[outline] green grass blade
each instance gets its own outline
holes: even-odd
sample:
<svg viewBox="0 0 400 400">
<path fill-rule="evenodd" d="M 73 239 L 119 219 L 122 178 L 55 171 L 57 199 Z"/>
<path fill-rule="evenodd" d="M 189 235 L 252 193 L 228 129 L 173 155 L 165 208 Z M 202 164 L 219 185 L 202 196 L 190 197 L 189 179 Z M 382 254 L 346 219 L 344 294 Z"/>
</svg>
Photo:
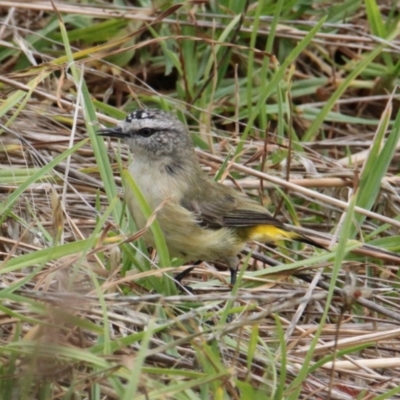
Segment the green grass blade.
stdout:
<svg viewBox="0 0 400 400">
<path fill-rule="evenodd" d="M 388 107 L 382 116 L 382 120 L 375 137 L 368 157 L 364 165 L 360 179 L 359 194 L 357 202 L 357 206 L 371 210 L 381 190 L 381 184 L 382 180 L 387 173 L 395 154 L 397 145 L 400 140 L 400 112 L 398 112 L 393 128 L 385 142 L 385 135 L 387 131 L 392 109 Z M 361 226 L 366 217 L 358 213 L 355 218 Z"/>
<path fill-rule="evenodd" d="M 315 119 L 307 131 L 302 138 L 303 141 L 312 141 L 318 133 L 320 127 L 325 119 L 327 114 L 331 111 L 338 99 L 340 98 L 351 83 L 357 76 L 361 74 L 364 69 L 381 53 L 384 48 L 384 45 L 379 45 L 372 51 L 361 60 L 356 66 L 352 67 L 349 73 L 330 97 L 321 110 L 319 114 Z"/>
</svg>

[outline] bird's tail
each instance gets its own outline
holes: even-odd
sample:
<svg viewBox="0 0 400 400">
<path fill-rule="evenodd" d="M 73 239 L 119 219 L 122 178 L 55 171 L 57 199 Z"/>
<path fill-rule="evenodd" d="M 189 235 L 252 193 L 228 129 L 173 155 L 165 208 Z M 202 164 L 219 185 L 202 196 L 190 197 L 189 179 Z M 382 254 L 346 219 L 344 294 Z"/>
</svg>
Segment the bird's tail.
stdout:
<svg viewBox="0 0 400 400">
<path fill-rule="evenodd" d="M 335 241 L 333 236 L 327 233 L 313 231 L 302 227 L 298 227 L 287 225 L 284 227 L 293 234 L 293 240 L 295 240 L 312 245 L 312 246 L 328 250 L 331 245 L 337 243 L 337 237 Z M 392 262 L 396 264 L 400 264 L 400 254 L 398 253 L 365 243 L 361 243 L 355 240 L 350 240 L 349 243 L 354 244 L 358 243 L 359 247 L 352 249 L 351 252 L 356 254 L 363 255 L 363 256 L 376 258 Z"/>
<path fill-rule="evenodd" d="M 301 234 L 294 232 L 290 232 L 292 235 L 291 239 L 297 241 L 314 246 L 315 247 L 323 249 L 328 249 L 324 245 L 311 238 Z"/>
</svg>

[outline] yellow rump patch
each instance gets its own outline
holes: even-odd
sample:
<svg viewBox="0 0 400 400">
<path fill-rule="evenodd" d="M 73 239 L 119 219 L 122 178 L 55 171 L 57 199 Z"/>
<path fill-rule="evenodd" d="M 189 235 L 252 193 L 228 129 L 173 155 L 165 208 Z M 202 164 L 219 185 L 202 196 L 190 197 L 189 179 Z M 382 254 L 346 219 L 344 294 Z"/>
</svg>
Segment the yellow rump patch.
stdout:
<svg viewBox="0 0 400 400">
<path fill-rule="evenodd" d="M 287 231 L 281 228 L 276 227 L 271 225 L 260 225 L 252 227 L 248 230 L 249 238 L 250 240 L 262 242 L 272 242 L 282 240 L 291 240 L 296 239 L 300 236 L 293 232 Z"/>
</svg>

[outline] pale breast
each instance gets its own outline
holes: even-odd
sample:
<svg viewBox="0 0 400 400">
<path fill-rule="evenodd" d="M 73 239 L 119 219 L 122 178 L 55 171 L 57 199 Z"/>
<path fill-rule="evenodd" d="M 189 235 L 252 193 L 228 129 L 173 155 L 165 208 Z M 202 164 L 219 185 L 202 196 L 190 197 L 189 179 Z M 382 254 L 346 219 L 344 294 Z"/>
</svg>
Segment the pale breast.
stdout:
<svg viewBox="0 0 400 400">
<path fill-rule="evenodd" d="M 165 169 L 165 165 L 159 162 L 152 162 L 151 165 L 144 163 L 143 164 L 140 159 L 135 161 L 130 165 L 129 170 L 144 197 L 153 211 L 164 202 L 179 203 L 182 195 L 186 189 L 186 182 L 168 174 Z M 129 209 L 134 218 L 139 229 L 143 228 L 147 222 L 142 213 L 136 197 L 127 188 L 126 193 L 126 197 Z"/>
</svg>

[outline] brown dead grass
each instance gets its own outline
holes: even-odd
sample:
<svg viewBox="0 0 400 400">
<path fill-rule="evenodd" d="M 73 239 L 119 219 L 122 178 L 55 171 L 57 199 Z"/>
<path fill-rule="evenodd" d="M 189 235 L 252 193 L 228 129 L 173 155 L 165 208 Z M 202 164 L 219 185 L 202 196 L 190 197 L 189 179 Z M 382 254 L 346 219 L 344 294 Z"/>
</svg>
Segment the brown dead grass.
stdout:
<svg viewBox="0 0 400 400">
<path fill-rule="evenodd" d="M 240 398 L 234 379 L 250 383 L 253 388 L 265 388 L 266 370 L 282 366 L 280 341 L 275 322 L 280 321 L 285 339 L 287 388 L 298 375 L 325 308 L 332 261 L 322 261 L 311 267 L 268 275 L 261 273 L 267 266 L 262 255 L 251 258 L 248 270 L 261 272 L 243 277 L 243 288 L 236 293 L 227 293 L 227 271 L 210 265 L 198 267 L 189 279 L 195 293 L 169 297 L 151 293 L 141 283 L 140 279 L 160 274 L 158 269 L 140 273 L 134 269 L 121 276 L 121 239 L 134 233 L 121 231 L 119 223 L 110 217 L 101 231 L 103 238 L 83 258 L 80 252 L 41 263 L 41 271 L 31 276 L 33 265 L 2 274 L 1 289 L 21 283 L 13 292 L 15 298 L 5 296 L 1 319 L 4 372 L 12 361 L 7 347 L 18 341 L 35 344 L 17 353 L 18 362 L 11 376 L 3 375 L 3 381 L 20 382 L 27 377 L 36 397 L 43 382 L 52 383 L 52 398 L 62 398 L 73 379 L 76 391 L 86 397 L 96 382 L 103 398 L 119 398 L 108 378 L 121 369 L 134 370 L 141 341 L 123 340 L 143 331 L 154 318 L 167 336 L 153 334 L 138 387 L 143 397 L 157 388 L 154 382 L 174 382 L 174 375 L 151 373 L 150 368 L 181 369 L 180 382 L 188 378 L 184 371 L 200 371 L 198 350 L 226 336 L 237 345 L 222 349 L 221 384 L 229 398 Z M 358 248 L 358 254 L 345 261 L 322 333 L 313 352 L 312 365 L 325 355 L 336 353 L 335 360 L 308 372 L 298 398 L 371 399 L 400 385 L 398 268 L 400 257 L 378 244 Z M 260 196 L 260 180 L 268 195 L 263 200 L 267 206 L 282 204 L 282 196 L 273 188 L 279 185 L 296 203 L 296 211 L 304 228 L 309 229 L 328 247 L 342 214 L 348 208 L 349 190 L 357 186 L 359 171 L 374 138 L 376 126 L 327 121 L 314 141 L 304 143 L 304 153 L 292 151 L 291 158 L 281 157 L 292 146 L 288 140 L 277 138 L 276 125 L 271 121 L 267 147 L 256 122 L 240 160 L 229 163 L 222 179 L 227 185 L 234 185 L 254 196 Z M 44 28 L 43 22 L 53 11 L 49 2 L 2 2 L 0 9 L 5 22 L 0 27 L 0 47 L 18 50 L 0 63 L 1 103 L 5 105 L 18 90 L 29 91 L 28 83 L 40 73 L 54 71 L 34 88 L 24 104 L 13 104 L 0 120 L 4 128 L 0 144 L 0 161 L 3 171 L 40 168 L 74 144 L 87 137 L 84 114 L 75 101 L 76 88 L 67 74 L 67 64 L 52 65 L 50 60 L 60 55 L 60 46 L 54 53 L 39 53 L 26 45 L 28 36 Z M 43 235 L 44 229 L 54 238 L 58 230 L 61 243 L 70 243 L 89 238 L 108 204 L 91 145 L 87 143 L 22 194 L 2 222 L 0 244 L 1 267 L 6 269 L 8 260 L 49 247 L 50 238 Z M 146 103 L 148 96 L 159 96 L 185 112 L 193 131 L 212 147 L 197 151 L 206 172 L 213 177 L 233 148 L 247 121 L 236 119 L 233 93 L 205 109 L 194 107 L 176 93 L 175 86 L 180 78 L 175 71 L 165 79 L 161 48 L 144 30 L 140 40 L 150 39 L 146 45 L 137 46 L 135 57 L 121 69 L 101 60 L 112 51 L 92 51 L 92 56 L 85 60 L 85 80 L 94 99 L 127 111 L 131 102 Z M 378 39 L 371 36 L 364 14 L 360 12 L 347 25 L 339 26 L 336 33 L 318 33 L 313 43 L 298 59 L 293 75 L 293 83 L 327 75 L 329 80 L 314 93 L 293 98 L 293 126 L 297 132 L 304 132 L 312 123 L 302 115 L 306 109 L 324 104 L 347 74 L 345 69 L 334 70 L 322 55 L 357 60 L 362 54 L 375 48 Z M 333 110 L 348 116 L 378 120 L 390 101 L 393 120 L 399 111 L 399 95 L 390 84 L 379 79 L 359 79 L 343 94 Z M 368 218 L 360 229 L 359 239 L 388 223 L 376 239 L 399 235 L 400 184 L 399 177 L 400 153 L 398 149 L 382 184 L 380 196 L 372 210 L 361 210 Z M 61 353 L 59 347 L 89 350 L 99 347 L 105 321 L 110 340 L 120 344 L 92 354 L 110 364 L 91 364 Z M 109 17 L 111 7 L 93 8 L 70 3 L 56 5 L 63 15 Z M 223 19 L 214 25 L 200 9 L 194 6 L 187 24 L 193 24 L 210 42 L 209 26 L 225 26 Z M 266 254 L 281 263 L 309 257 L 312 250 L 270 248 Z M 297 41 L 306 35 L 297 24 L 284 20 L 275 33 L 278 40 Z M 150 22 L 159 14 L 150 10 L 132 8 L 129 13 L 121 12 L 120 18 L 132 19 L 135 25 L 129 29 L 142 29 L 144 21 Z M 274 349 L 269 357 L 261 345 L 247 369 L 246 350 L 255 326 L 265 346 Z M 25 178 L 19 181 L 5 180 L 0 185 L 0 200 L 4 203 Z M 108 144 L 111 161 L 118 152 L 125 166 L 129 158 L 126 148 L 114 142 Z M 237 307 L 226 323 L 219 325 L 219 319 L 229 301 Z M 386 51 L 399 59 L 400 39 L 391 42 Z M 16 70 L 24 55 L 40 65 Z M 180 30 L 173 13 L 163 23 L 176 33 Z M 100 110 L 97 114 L 101 123 L 117 121 Z M 269 34 L 267 19 L 258 30 L 262 40 Z M 251 30 L 250 22 L 246 19 L 239 34 L 245 37 Z M 291 217 L 284 207 L 278 207 L 281 220 L 290 221 Z M 118 164 L 114 162 L 115 181 L 122 193 Z M 266 155 L 271 161 L 263 173 L 258 171 Z M 241 59 L 242 47 L 232 48 L 234 58 Z M 85 43 L 77 40 L 71 44 L 76 48 L 86 49 Z M 118 372 L 122 382 L 131 375 Z M 254 60 L 258 66 L 262 58 L 259 52 Z M 167 393 L 164 398 L 175 398 L 176 393 Z M 116 238 L 110 240 L 109 231 L 115 232 Z M 96 289 L 93 274 L 101 286 Z M 314 24 L 311 18 L 303 24 Z M 152 61 L 143 62 L 140 55 Z"/>
</svg>

